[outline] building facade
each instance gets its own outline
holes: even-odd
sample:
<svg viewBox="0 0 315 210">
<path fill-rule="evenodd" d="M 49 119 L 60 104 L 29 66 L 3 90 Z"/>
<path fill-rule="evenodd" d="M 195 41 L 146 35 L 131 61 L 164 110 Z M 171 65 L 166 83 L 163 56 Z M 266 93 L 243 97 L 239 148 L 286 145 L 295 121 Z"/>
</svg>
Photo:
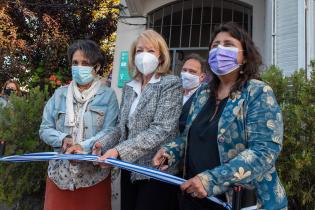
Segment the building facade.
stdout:
<svg viewBox="0 0 315 210">
<path fill-rule="evenodd" d="M 122 84 L 128 79 L 126 61 L 131 44 L 135 39 L 139 33 L 148 28 L 152 28 L 162 34 L 169 46 L 172 59 L 172 70 L 177 73 L 182 63 L 183 58 L 188 54 L 192 52 L 198 53 L 207 59 L 208 53 L 208 46 L 215 26 L 225 22 L 232 21 L 237 23 L 249 32 L 263 57 L 263 61 L 266 66 L 274 64 L 280 67 L 283 71 L 285 75 L 289 75 L 297 69 L 302 68 L 309 70 L 310 61 L 315 59 L 315 0 L 179 0 L 175 1 L 171 0 L 122 0 L 121 4 L 125 6 L 118 23 L 117 36 L 112 77 L 112 86 L 120 97 Z"/>
<path fill-rule="evenodd" d="M 179 72 L 184 56 L 193 52 L 198 53 L 207 59 L 208 55 L 208 46 L 215 27 L 222 23 L 231 21 L 236 22 L 251 35 L 263 58 L 263 62 L 267 66 L 274 64 L 280 67 L 283 71 L 285 75 L 290 75 L 297 69 L 302 68 L 310 71 L 309 65 L 311 60 L 315 60 L 315 0 L 176 0 L 122 0 L 120 3 L 126 7 L 121 13 L 118 23 L 116 44 L 112 77 L 111 87 L 115 90 L 119 100 L 121 99 L 121 88 L 128 79 L 128 52 L 132 43 L 141 32 L 148 28 L 152 28 L 162 34 L 169 46 L 172 59 L 172 69 L 175 74 Z M 114 197 L 113 204 L 113 210 L 119 210 L 119 177 L 113 184 Z"/>
</svg>

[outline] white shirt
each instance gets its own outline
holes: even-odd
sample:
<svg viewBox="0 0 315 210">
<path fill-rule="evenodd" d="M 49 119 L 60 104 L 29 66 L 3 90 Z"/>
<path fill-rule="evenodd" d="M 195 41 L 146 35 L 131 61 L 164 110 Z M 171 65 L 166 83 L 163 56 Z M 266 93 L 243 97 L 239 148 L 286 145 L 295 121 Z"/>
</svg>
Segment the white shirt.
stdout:
<svg viewBox="0 0 315 210">
<path fill-rule="evenodd" d="M 195 88 L 189 91 L 188 94 L 183 96 L 183 106 L 189 99 L 196 91 L 200 86 L 201 85 L 198 86 Z"/>
<path fill-rule="evenodd" d="M 138 104 L 142 93 L 141 91 L 141 87 L 142 83 L 141 82 L 136 80 L 132 80 L 132 81 L 126 84 L 131 87 L 132 87 L 134 92 L 136 93 L 136 97 L 133 102 L 130 109 L 129 116 L 130 117 L 134 112 Z M 161 77 L 157 78 L 156 78 L 155 74 L 154 74 L 148 83 L 152 83 L 151 84 L 159 82 Z"/>
</svg>

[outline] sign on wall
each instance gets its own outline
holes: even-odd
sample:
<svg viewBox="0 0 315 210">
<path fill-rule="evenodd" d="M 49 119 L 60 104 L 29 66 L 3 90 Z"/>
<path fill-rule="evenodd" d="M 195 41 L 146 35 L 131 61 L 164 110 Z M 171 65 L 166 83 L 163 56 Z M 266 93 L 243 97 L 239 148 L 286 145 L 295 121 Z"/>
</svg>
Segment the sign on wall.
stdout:
<svg viewBox="0 0 315 210">
<path fill-rule="evenodd" d="M 130 77 L 128 71 L 128 51 L 121 51 L 120 62 L 119 74 L 118 81 L 118 87 L 121 88 L 123 87 L 126 82 L 130 81 L 131 78 Z"/>
</svg>

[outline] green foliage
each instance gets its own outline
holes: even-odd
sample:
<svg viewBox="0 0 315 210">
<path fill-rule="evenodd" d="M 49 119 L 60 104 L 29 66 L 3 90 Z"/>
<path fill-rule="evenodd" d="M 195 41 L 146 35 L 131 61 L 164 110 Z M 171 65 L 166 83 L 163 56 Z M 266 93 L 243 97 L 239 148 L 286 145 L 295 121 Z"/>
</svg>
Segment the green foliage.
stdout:
<svg viewBox="0 0 315 210">
<path fill-rule="evenodd" d="M 268 70 L 264 72 L 263 76 L 262 74 L 262 79 L 270 84 L 271 84 L 278 102 L 281 101 L 283 101 L 285 97 L 286 91 L 288 85 L 288 81 L 284 79 L 283 80 L 283 75 L 281 71 L 275 66 L 270 66 Z"/>
<path fill-rule="evenodd" d="M 41 121 L 42 112 L 47 96 L 47 92 L 40 92 L 38 87 L 30 91 L 28 95 L 23 97 L 11 96 L 9 99 L 9 104 L 6 108 L 0 109 L 0 139 L 5 140 L 7 144 L 6 155 L 18 154 L 43 151 L 49 151 L 49 149 L 39 138 L 38 132 Z M 47 163 L 0 163 L 0 203 L 5 203 L 12 206 L 16 209 L 42 209 L 46 173 L 47 169 Z"/>
<path fill-rule="evenodd" d="M 67 51 L 68 45 L 79 39 L 90 39 L 101 45 L 105 55 L 105 73 L 109 71 L 113 58 L 113 51 L 115 44 L 115 32 L 120 8 L 119 4 L 119 0 L 57 0 L 53 1 L 49 0 L 21 0 L 17 1 L 0 1 L 0 87 L 7 79 L 17 78 L 22 86 L 27 86 L 31 88 L 40 85 L 41 89 L 47 84 L 51 85 L 50 88 L 55 89 L 54 85 L 59 86 L 68 82 L 71 78 L 71 71 L 68 70 L 69 64 L 67 61 Z M 48 78 L 52 75 L 57 75 L 59 83 L 52 84 Z"/>
<path fill-rule="evenodd" d="M 263 80 L 270 84 L 276 95 L 279 103 L 282 108 L 285 129 L 284 132 L 284 143 L 282 152 L 279 158 L 277 168 L 280 175 L 281 179 L 285 186 L 289 199 L 289 205 L 290 209 L 308 210 L 315 209 L 315 177 L 314 173 L 315 157 L 315 72 L 314 68 L 309 79 L 305 76 L 305 71 L 301 69 L 297 71 L 292 75 L 288 77 L 283 76 L 280 69 L 272 65 L 263 75 Z"/>
</svg>

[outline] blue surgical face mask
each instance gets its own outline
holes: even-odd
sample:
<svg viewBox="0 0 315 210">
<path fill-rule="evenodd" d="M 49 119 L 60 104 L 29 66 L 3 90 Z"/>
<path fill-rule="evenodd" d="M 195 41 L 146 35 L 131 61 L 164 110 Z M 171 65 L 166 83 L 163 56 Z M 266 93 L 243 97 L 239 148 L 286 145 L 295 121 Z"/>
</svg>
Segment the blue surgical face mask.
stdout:
<svg viewBox="0 0 315 210">
<path fill-rule="evenodd" d="M 93 67 L 89 66 L 72 66 L 72 77 L 75 82 L 80 85 L 85 85 L 91 82 L 95 79 L 95 77 L 92 73 L 93 69 Z"/>
</svg>

